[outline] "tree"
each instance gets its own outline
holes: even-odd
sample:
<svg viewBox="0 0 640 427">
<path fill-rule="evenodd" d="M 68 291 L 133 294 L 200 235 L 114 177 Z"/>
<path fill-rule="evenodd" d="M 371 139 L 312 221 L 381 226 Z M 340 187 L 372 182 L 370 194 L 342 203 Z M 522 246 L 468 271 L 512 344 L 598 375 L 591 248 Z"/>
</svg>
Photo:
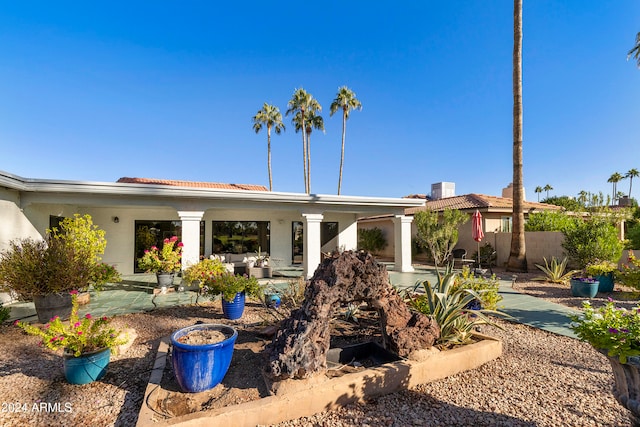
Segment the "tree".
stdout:
<svg viewBox="0 0 640 427">
<path fill-rule="evenodd" d="M 629 178 L 630 180 L 630 185 L 629 190 L 628 197 L 631 198 L 632 182 L 632 181 L 634 177 L 638 177 L 640 176 L 640 172 L 637 169 L 633 168 L 626 173 L 625 178 Z"/>
<path fill-rule="evenodd" d="M 305 116 L 304 124 L 305 128 L 306 140 L 307 166 L 307 175 L 306 180 L 308 188 L 307 192 L 311 192 L 311 182 L 310 178 L 311 162 L 310 141 L 310 137 L 313 129 L 325 131 L 323 118 L 314 111 L 309 111 Z M 296 132 L 299 132 L 302 128 L 303 124 L 302 120 L 303 118 L 301 112 L 297 112 L 293 120 Z"/>
<path fill-rule="evenodd" d="M 553 190 L 553 188 L 550 184 L 546 184 L 543 189 L 546 193 L 547 199 L 549 198 L 549 191 L 552 190 Z"/>
<path fill-rule="evenodd" d="M 437 212 L 429 210 L 421 211 L 417 212 L 414 216 L 414 221 L 417 233 L 416 238 L 418 245 L 430 251 L 433 257 L 436 266 L 441 265 L 448 259 L 458 240 L 458 227 L 469 220 L 469 215 L 457 210 L 445 209 L 441 215 Z"/>
<path fill-rule="evenodd" d="M 631 57 L 633 56 L 636 60 L 637 61 L 637 65 L 640 69 L 640 32 L 638 32 L 636 36 L 635 45 L 628 53 L 627 60 Z"/>
<path fill-rule="evenodd" d="M 563 207 L 568 211 L 577 212 L 581 211 L 585 208 L 579 201 L 571 197 L 565 196 L 555 196 L 543 200 L 544 203 L 550 204 Z"/>
<path fill-rule="evenodd" d="M 617 190 L 617 183 L 623 179 L 623 177 L 620 173 L 616 172 L 615 173 L 611 175 L 609 179 L 606 181 L 613 184 L 613 189 L 612 194 L 613 202 L 615 205 Z"/>
<path fill-rule="evenodd" d="M 507 264 L 507 270 L 515 272 L 527 272 L 527 267 L 524 226 L 524 211 L 523 207 L 524 199 L 523 174 L 523 114 L 522 91 L 522 0 L 514 0 L 514 35 L 513 58 L 513 182 L 513 225 L 510 252 Z"/>
<path fill-rule="evenodd" d="M 358 229 L 358 245 L 359 249 L 371 252 L 371 253 L 376 254 L 383 250 L 388 244 L 387 240 L 384 235 L 383 231 L 379 228 L 376 227 L 371 229 Z"/>
<path fill-rule="evenodd" d="M 589 193 L 587 191 L 583 190 L 581 190 L 578 194 L 578 202 L 584 207 L 586 207 L 586 204 L 589 197 Z"/>
<path fill-rule="evenodd" d="M 282 122 L 282 115 L 277 107 L 264 102 L 263 106 L 252 119 L 253 121 L 253 128 L 257 135 L 262 129 L 263 125 L 267 127 L 268 145 L 268 166 L 269 190 L 272 191 L 272 178 L 271 155 L 271 144 L 270 140 L 272 128 L 276 134 L 280 134 L 286 128 Z"/>
<path fill-rule="evenodd" d="M 288 103 L 288 109 L 284 115 L 294 114 L 293 120 L 295 120 L 295 114 L 300 113 L 301 126 L 299 130 L 306 129 L 305 123 L 306 119 L 305 115 L 309 112 L 314 112 L 321 111 L 321 107 L 317 100 L 315 100 L 311 94 L 307 93 L 304 89 L 300 88 L 295 90 L 291 99 Z M 305 190 L 308 195 L 310 191 L 308 180 L 309 176 L 308 169 L 308 162 L 309 158 L 308 153 L 308 144 L 306 138 L 306 132 L 302 131 L 303 142 L 303 153 L 304 175 Z"/>
<path fill-rule="evenodd" d="M 537 195 L 537 201 L 540 202 L 540 193 L 542 193 L 543 189 L 542 187 L 538 186 L 535 188 L 535 192 Z"/>
<path fill-rule="evenodd" d="M 337 194 L 340 195 L 341 191 L 344 158 L 346 127 L 346 121 L 349 117 L 350 112 L 355 109 L 361 110 L 362 106 L 361 102 L 356 97 L 355 93 L 345 86 L 338 88 L 338 92 L 330 107 L 330 117 L 341 108 L 343 114 L 342 133 L 341 158 L 340 164 L 338 190 Z"/>
</svg>

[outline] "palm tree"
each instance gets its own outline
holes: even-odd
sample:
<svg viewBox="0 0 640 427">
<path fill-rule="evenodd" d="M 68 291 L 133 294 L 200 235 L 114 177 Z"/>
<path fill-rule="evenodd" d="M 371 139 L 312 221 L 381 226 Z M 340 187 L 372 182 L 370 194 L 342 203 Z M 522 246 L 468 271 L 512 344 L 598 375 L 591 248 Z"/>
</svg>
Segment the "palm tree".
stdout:
<svg viewBox="0 0 640 427">
<path fill-rule="evenodd" d="M 613 184 L 612 199 L 613 197 L 613 204 L 615 204 L 616 197 L 617 191 L 617 183 L 623 179 L 623 177 L 620 173 L 616 172 L 615 173 L 611 175 L 607 182 Z"/>
<path fill-rule="evenodd" d="M 291 99 L 288 103 L 288 109 L 285 114 L 286 115 L 293 114 L 295 120 L 295 115 L 299 112 L 301 116 L 301 129 L 305 129 L 305 113 L 312 112 L 321 111 L 321 107 L 317 100 L 310 94 L 301 88 L 295 90 Z M 308 144 L 306 140 L 306 132 L 302 132 L 303 141 L 303 153 L 304 175 L 305 190 L 308 195 L 310 192 L 309 184 L 308 159 Z"/>
<path fill-rule="evenodd" d="M 578 200 L 582 205 L 586 207 L 586 204 L 589 197 L 589 193 L 584 190 L 581 190 L 578 194 Z"/>
<path fill-rule="evenodd" d="M 313 110 L 304 115 L 305 119 L 304 121 L 307 149 L 307 179 L 308 191 L 309 193 L 311 188 L 310 175 L 311 166 L 310 145 L 310 138 L 312 131 L 314 128 L 318 130 L 325 131 L 323 118 Z M 298 132 L 302 130 L 303 117 L 301 112 L 297 112 L 292 121 L 293 121 L 295 127 L 295 131 Z"/>
<path fill-rule="evenodd" d="M 636 178 L 640 176 L 640 173 L 637 169 L 633 168 L 626 173 L 625 178 L 629 178 L 630 180 L 630 184 L 628 196 L 630 200 L 631 199 L 632 181 L 635 176 Z"/>
<path fill-rule="evenodd" d="M 349 117 L 350 111 L 356 109 L 361 110 L 362 106 L 361 102 L 356 97 L 355 93 L 345 86 L 338 88 L 338 92 L 330 107 L 330 117 L 341 108 L 343 114 L 342 135 L 341 158 L 340 164 L 338 190 L 337 194 L 340 195 L 341 191 L 342 176 L 344 159 L 345 138 L 346 132 L 346 121 Z"/>
<path fill-rule="evenodd" d="M 549 198 L 549 191 L 552 190 L 553 190 L 553 188 L 550 184 L 546 184 L 543 189 L 546 193 L 547 199 Z"/>
<path fill-rule="evenodd" d="M 638 32 L 636 36 L 635 45 L 628 53 L 628 55 L 627 59 L 628 59 L 633 56 L 636 60 L 637 61 L 637 65 L 640 69 L 640 32 Z"/>
<path fill-rule="evenodd" d="M 523 175 L 523 115 L 522 92 L 522 0 L 514 0 L 514 34 L 513 57 L 513 181 L 513 208 L 512 235 L 510 253 L 507 263 L 507 271 L 526 272 L 527 266 L 524 225 L 524 212 L 523 208 L 524 198 Z"/>
<path fill-rule="evenodd" d="M 259 133 L 263 126 L 267 126 L 268 145 L 268 165 L 269 187 L 269 191 L 272 191 L 272 179 L 271 156 L 271 144 L 270 140 L 272 128 L 276 134 L 280 134 L 286 128 L 282 122 L 282 115 L 277 107 L 264 102 L 263 106 L 252 119 L 253 121 L 253 128 L 257 134 Z"/>
<path fill-rule="evenodd" d="M 537 201 L 540 202 L 540 194 L 543 190 L 543 188 L 539 186 L 537 186 L 534 191 L 537 195 Z"/>
</svg>

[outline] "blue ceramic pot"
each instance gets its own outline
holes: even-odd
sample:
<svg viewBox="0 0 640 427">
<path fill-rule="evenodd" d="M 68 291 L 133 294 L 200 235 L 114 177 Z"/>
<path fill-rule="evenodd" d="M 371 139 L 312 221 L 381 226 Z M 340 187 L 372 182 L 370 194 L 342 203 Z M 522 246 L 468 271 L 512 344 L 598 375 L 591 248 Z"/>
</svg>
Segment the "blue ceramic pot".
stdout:
<svg viewBox="0 0 640 427">
<path fill-rule="evenodd" d="M 607 273 L 605 274 L 596 276 L 595 278 L 599 281 L 599 287 L 598 292 L 613 292 L 614 286 L 614 282 L 613 273 Z"/>
<path fill-rule="evenodd" d="M 598 291 L 599 285 L 599 281 L 588 282 L 575 279 L 570 280 L 571 287 L 571 291 L 573 296 L 587 298 L 592 298 L 596 296 Z"/>
<path fill-rule="evenodd" d="M 63 363 L 65 376 L 68 382 L 72 384 L 87 384 L 100 379 L 106 374 L 108 365 L 110 361 L 111 352 L 109 348 L 105 349 L 83 354 L 76 358 L 72 353 L 65 350 L 63 357 Z"/>
<path fill-rule="evenodd" d="M 234 320 L 238 319 L 242 317 L 245 306 L 245 292 L 241 292 L 236 294 L 235 298 L 231 301 L 226 301 L 223 297 L 222 301 L 222 305 L 224 317 L 230 320 Z"/>
<path fill-rule="evenodd" d="M 236 330 L 229 326 L 218 324 L 199 324 L 178 330 L 171 335 L 172 353 L 172 364 L 176 380 L 183 392 L 201 392 L 217 386 L 223 379 L 229 367 L 233 355 L 234 345 L 238 334 Z M 193 345 L 180 343 L 179 339 L 191 332 L 200 330 L 214 330 L 223 333 L 227 338 L 217 343 Z"/>
</svg>

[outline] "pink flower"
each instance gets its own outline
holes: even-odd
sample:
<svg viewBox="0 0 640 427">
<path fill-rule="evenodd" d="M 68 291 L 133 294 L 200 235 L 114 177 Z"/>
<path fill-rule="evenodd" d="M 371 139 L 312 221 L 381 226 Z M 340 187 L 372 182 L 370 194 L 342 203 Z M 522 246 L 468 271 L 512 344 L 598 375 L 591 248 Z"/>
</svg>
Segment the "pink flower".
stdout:
<svg viewBox="0 0 640 427">
<path fill-rule="evenodd" d="M 172 236 L 170 240 L 172 242 L 176 242 L 178 240 L 177 236 Z"/>
<path fill-rule="evenodd" d="M 86 319 L 90 319 L 92 318 L 91 314 L 87 313 L 85 316 Z"/>
<path fill-rule="evenodd" d="M 13 323 L 14 327 L 15 326 L 19 325 L 19 320 L 15 320 Z"/>
<path fill-rule="evenodd" d="M 177 246 L 181 248 L 182 247 L 185 245 L 181 242 L 179 242 Z"/>
<path fill-rule="evenodd" d="M 82 335 L 82 331 L 78 331 L 77 335 L 78 333 L 78 335 Z"/>
<path fill-rule="evenodd" d="M 78 328 L 81 324 L 80 322 L 76 322 L 74 325 L 75 328 Z"/>
<path fill-rule="evenodd" d="M 78 290 L 73 290 L 71 291 L 70 292 L 71 295 L 76 295 L 78 294 Z"/>
<path fill-rule="evenodd" d="M 150 250 L 146 249 L 144 251 L 145 254 L 149 253 L 149 251 Z"/>
<path fill-rule="evenodd" d="M 155 246 L 153 246 L 152 245 L 151 250 L 157 251 L 159 249 Z"/>
<path fill-rule="evenodd" d="M 167 244 L 171 241 L 167 238 L 165 238 L 163 241 L 164 244 Z"/>
<path fill-rule="evenodd" d="M 60 317 L 57 315 L 55 316 L 49 320 L 51 321 L 49 322 L 52 322 L 58 319 Z"/>
<path fill-rule="evenodd" d="M 101 319 L 104 321 L 107 321 L 107 317 L 105 316 L 104 315 Z"/>
</svg>

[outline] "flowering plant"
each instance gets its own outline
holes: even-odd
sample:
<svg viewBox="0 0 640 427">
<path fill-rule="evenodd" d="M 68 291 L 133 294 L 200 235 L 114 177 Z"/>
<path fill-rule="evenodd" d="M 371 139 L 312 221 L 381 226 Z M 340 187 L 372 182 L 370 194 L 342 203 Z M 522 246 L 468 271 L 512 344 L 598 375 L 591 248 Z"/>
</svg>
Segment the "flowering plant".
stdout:
<svg viewBox="0 0 640 427">
<path fill-rule="evenodd" d="M 635 256 L 632 250 L 630 250 L 628 256 L 628 261 L 630 265 L 623 265 L 622 270 L 617 276 L 624 285 L 632 287 L 636 289 L 640 289 L 640 261 Z"/>
<path fill-rule="evenodd" d="M 162 249 L 160 249 L 156 246 L 152 246 L 151 248 L 144 251 L 144 255 L 138 259 L 138 267 L 148 272 L 162 272 L 173 273 L 178 272 L 181 268 L 181 262 L 183 243 L 178 241 L 177 235 L 170 238 L 164 238 Z"/>
<path fill-rule="evenodd" d="M 205 281 L 203 289 L 211 298 L 221 294 L 226 301 L 232 301 L 237 293 L 244 292 L 250 296 L 257 297 L 261 296 L 261 288 L 256 278 L 245 275 L 236 275 L 228 273 L 215 276 Z"/>
<path fill-rule="evenodd" d="M 590 277 L 572 277 L 572 280 L 579 281 L 583 283 L 594 283 L 598 281 L 597 279 Z"/>
<path fill-rule="evenodd" d="M 618 356 L 621 363 L 626 363 L 627 357 L 640 355 L 640 305 L 631 310 L 615 307 L 613 301 L 609 297 L 609 302 L 596 310 L 587 301 L 583 302 L 583 314 L 571 316 L 572 321 L 570 326 L 580 339 L 587 342 L 599 350 L 607 351 L 608 356 Z"/>
<path fill-rule="evenodd" d="M 90 274 L 90 278 L 89 282 L 93 285 L 94 289 L 101 290 L 106 283 L 116 283 L 122 281 L 121 275 L 114 266 L 101 262 L 95 265 Z"/>
<path fill-rule="evenodd" d="M 42 340 L 41 344 L 52 350 L 63 348 L 77 357 L 84 353 L 109 348 L 112 352 L 115 347 L 128 342 L 128 337 L 109 325 L 111 321 L 107 316 L 95 319 L 88 313 L 81 320 L 78 316 L 78 309 L 79 305 L 77 291 L 71 291 L 72 297 L 72 310 L 69 322 L 62 322 L 57 315 L 45 325 L 44 329 L 17 320 L 15 324 L 31 335 L 39 336 Z"/>
<path fill-rule="evenodd" d="M 183 271 L 182 276 L 183 283 L 190 283 L 195 281 L 199 281 L 201 285 L 217 276 L 218 276 L 228 272 L 224 264 L 220 260 L 207 258 L 202 260 L 195 264 L 191 265 Z"/>
</svg>

